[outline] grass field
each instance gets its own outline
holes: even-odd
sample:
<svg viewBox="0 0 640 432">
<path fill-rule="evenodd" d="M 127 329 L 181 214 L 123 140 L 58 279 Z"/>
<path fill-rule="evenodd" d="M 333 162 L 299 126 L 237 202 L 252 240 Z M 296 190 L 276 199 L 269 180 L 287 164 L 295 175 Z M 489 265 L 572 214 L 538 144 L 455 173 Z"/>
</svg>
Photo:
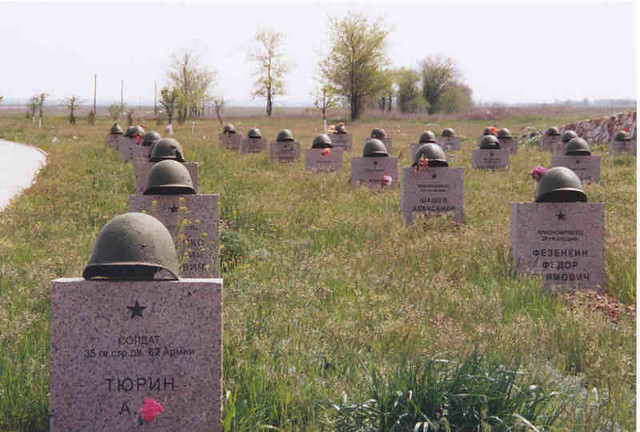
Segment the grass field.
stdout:
<svg viewBox="0 0 640 432">
<path fill-rule="evenodd" d="M 399 190 L 374 191 L 349 187 L 348 154 L 343 172 L 335 174 L 305 173 L 302 163 L 286 165 L 268 163 L 266 154 L 243 156 L 217 148 L 218 123 L 204 120 L 175 130 L 189 161 L 200 162 L 200 193 L 220 193 L 223 224 L 225 430 L 347 430 L 360 431 L 427 430 L 533 430 L 633 430 L 635 426 L 635 313 L 626 307 L 636 302 L 636 158 L 609 156 L 597 145 L 594 153 L 602 156 L 602 183 L 584 185 L 590 201 L 606 203 L 606 296 L 602 299 L 545 292 L 537 279 L 513 276 L 509 263 L 509 204 L 514 201 L 532 201 L 535 184 L 528 174 L 535 165 L 549 166 L 550 153 L 522 146 L 507 172 L 471 171 L 470 152 L 486 121 L 453 121 L 438 124 L 417 120 L 372 119 L 346 126 L 354 136 L 354 154 L 358 155 L 372 127 L 384 127 L 392 136 L 401 167 L 409 165 L 409 146 L 423 130 L 451 127 L 464 136 L 463 151 L 453 156 L 452 165 L 465 167 L 465 225 L 434 222 L 404 226 L 399 211 Z M 41 130 L 20 116 L 0 117 L 0 138 L 35 144 L 49 152 L 49 162 L 34 185 L 0 214 L 0 430 L 48 430 L 49 289 L 52 278 L 81 275 L 95 238 L 108 219 L 127 211 L 127 196 L 134 193 L 134 171 L 102 143 L 111 123 L 105 119 L 92 128 L 83 121 L 73 128 L 62 118 L 48 119 Z M 282 128 L 290 128 L 305 149 L 322 129 L 318 119 L 280 118 L 230 119 L 241 133 L 256 125 L 270 139 Z M 528 127 L 541 129 L 582 119 L 578 114 L 555 117 L 534 115 L 501 119 L 499 125 L 518 135 Z"/>
</svg>

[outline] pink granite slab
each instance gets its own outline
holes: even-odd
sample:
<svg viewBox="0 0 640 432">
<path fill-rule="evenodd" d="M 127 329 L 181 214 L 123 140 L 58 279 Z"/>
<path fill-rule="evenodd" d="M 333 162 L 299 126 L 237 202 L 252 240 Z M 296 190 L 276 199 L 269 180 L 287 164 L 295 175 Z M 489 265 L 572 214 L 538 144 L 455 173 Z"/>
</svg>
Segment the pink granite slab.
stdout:
<svg viewBox="0 0 640 432">
<path fill-rule="evenodd" d="M 133 165 L 136 182 L 136 194 L 143 194 L 146 187 L 147 179 L 150 170 L 154 163 L 145 158 L 137 158 L 133 160 Z M 186 167 L 190 174 L 194 188 L 196 193 L 198 193 L 198 162 L 185 162 L 184 165 Z"/>
<path fill-rule="evenodd" d="M 509 167 L 509 150 L 500 148 L 496 150 L 482 149 L 476 149 L 472 151 L 472 168 L 484 170 L 495 170 Z"/>
<path fill-rule="evenodd" d="M 245 137 L 242 142 L 241 147 L 241 154 L 249 154 L 260 153 L 266 151 L 267 147 L 267 143 L 266 139 L 260 138 L 251 138 Z"/>
<path fill-rule="evenodd" d="M 152 216 L 161 221 L 171 233 L 174 240 L 181 264 L 180 276 L 188 278 L 207 278 L 220 276 L 220 246 L 219 223 L 219 195 L 129 195 L 129 212 L 143 212 Z"/>
<path fill-rule="evenodd" d="M 282 142 L 274 141 L 269 144 L 269 157 L 270 161 L 275 162 L 285 162 L 290 163 L 295 161 L 300 160 L 300 144 L 298 141 L 292 142 Z"/>
<path fill-rule="evenodd" d="M 543 134 L 541 138 L 541 148 L 545 150 L 553 150 L 553 144 L 559 142 L 561 142 L 561 135 L 551 135 Z"/>
<path fill-rule="evenodd" d="M 390 137 L 386 137 L 388 138 L 384 138 L 381 140 L 385 145 L 387 149 L 388 155 L 391 156 L 392 154 L 392 138 Z"/>
<path fill-rule="evenodd" d="M 441 137 L 436 138 L 438 143 L 445 151 L 461 151 L 461 137 Z"/>
<path fill-rule="evenodd" d="M 545 287 L 563 285 L 581 289 L 604 289 L 605 281 L 604 242 L 604 203 L 511 203 L 510 242 L 515 266 L 518 272 L 540 275 L 543 279 Z"/>
<path fill-rule="evenodd" d="M 566 144 L 568 144 L 561 141 L 559 141 L 552 144 L 552 155 L 555 156 L 561 156 L 565 155 L 565 152 Z"/>
<path fill-rule="evenodd" d="M 630 141 L 614 141 L 610 142 L 609 147 L 609 154 L 627 154 L 631 155 L 636 156 L 636 143 L 635 139 Z"/>
<path fill-rule="evenodd" d="M 50 356 L 50 431 L 55 432 L 83 431 L 103 432 L 146 430 L 162 432 L 188 431 L 193 432 L 221 431 L 222 380 L 222 279 L 185 279 L 178 281 L 86 281 L 82 279 L 56 279 L 51 285 Z M 140 426 L 138 422 L 145 398 L 152 398 L 165 409 L 151 423 Z"/>
<path fill-rule="evenodd" d="M 324 149 L 307 149 L 305 153 L 305 170 L 322 171 L 341 171 L 343 163 L 343 150 L 340 148 L 335 148 L 329 149 L 331 153 L 324 155 L 322 154 Z"/>
<path fill-rule="evenodd" d="M 430 167 L 418 172 L 413 167 L 403 167 L 401 173 L 402 177 L 401 194 L 401 208 L 404 222 L 409 223 L 413 221 L 416 213 L 424 213 L 428 219 L 431 215 L 450 214 L 455 222 L 462 223 L 464 216 L 464 167 Z"/>
<path fill-rule="evenodd" d="M 516 155 L 518 150 L 518 142 L 516 139 L 512 138 L 498 138 L 500 145 L 501 148 L 504 148 L 508 150 L 510 155 Z"/>
<path fill-rule="evenodd" d="M 392 179 L 392 183 L 391 187 L 396 187 L 398 180 L 398 159 L 394 157 L 355 157 L 351 159 L 351 182 L 352 186 L 365 185 L 373 187 L 381 187 L 383 175 L 388 174 Z"/>
<path fill-rule="evenodd" d="M 328 134 L 331 140 L 334 148 L 339 148 L 345 151 L 350 152 L 352 149 L 352 134 Z"/>
<path fill-rule="evenodd" d="M 242 135 L 237 133 L 233 134 L 223 134 L 221 133 L 218 135 L 220 148 L 229 150 L 238 151 L 240 150 L 243 139 Z"/>
<path fill-rule="evenodd" d="M 561 156 L 553 156 L 551 160 L 551 166 L 554 167 L 560 166 L 569 168 L 574 171 L 583 182 L 588 181 L 596 183 L 600 183 L 601 171 L 601 157 L 592 155 L 588 156 L 567 156 L 563 155 Z"/>
</svg>

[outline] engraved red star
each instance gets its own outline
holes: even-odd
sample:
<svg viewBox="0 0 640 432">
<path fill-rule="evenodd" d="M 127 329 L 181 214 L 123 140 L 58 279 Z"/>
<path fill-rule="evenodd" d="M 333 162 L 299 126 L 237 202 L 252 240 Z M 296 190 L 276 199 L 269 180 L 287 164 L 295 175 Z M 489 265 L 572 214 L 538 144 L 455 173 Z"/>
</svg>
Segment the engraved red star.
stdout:
<svg viewBox="0 0 640 432">
<path fill-rule="evenodd" d="M 556 216 L 558 220 L 562 220 L 564 221 L 566 216 L 567 215 L 561 212 L 563 211 L 558 211 L 560 212 L 556 213 Z"/>
<path fill-rule="evenodd" d="M 127 307 L 131 312 L 131 319 L 135 318 L 137 316 L 141 318 L 143 318 L 142 313 L 142 311 L 147 308 L 145 306 L 141 306 L 137 300 L 136 300 L 133 306 L 127 306 Z"/>
</svg>

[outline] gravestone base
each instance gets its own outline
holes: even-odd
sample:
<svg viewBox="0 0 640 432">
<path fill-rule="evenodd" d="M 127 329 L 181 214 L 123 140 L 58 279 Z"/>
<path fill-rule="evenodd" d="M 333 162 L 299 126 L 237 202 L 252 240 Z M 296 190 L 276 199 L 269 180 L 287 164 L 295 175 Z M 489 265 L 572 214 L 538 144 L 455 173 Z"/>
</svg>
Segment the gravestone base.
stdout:
<svg viewBox="0 0 640 432">
<path fill-rule="evenodd" d="M 343 150 L 339 148 L 331 148 L 329 154 L 324 155 L 322 154 L 324 149 L 307 149 L 305 153 L 305 169 L 309 171 L 325 171 L 330 172 L 342 170 L 343 160 Z"/>
<path fill-rule="evenodd" d="M 438 144 L 442 147 L 444 151 L 461 151 L 461 137 L 438 137 L 437 140 Z"/>
<path fill-rule="evenodd" d="M 189 278 L 203 278 L 220 277 L 220 247 L 219 224 L 219 195 L 129 195 L 129 212 L 143 212 L 157 218 L 168 229 L 173 238 L 181 265 L 180 277 Z"/>
<path fill-rule="evenodd" d="M 271 162 L 278 162 L 291 163 L 300 160 L 300 144 L 298 141 L 292 142 L 280 142 L 276 141 L 269 144 L 269 158 Z"/>
<path fill-rule="evenodd" d="M 352 148 L 352 134 L 328 134 L 332 142 L 333 146 L 347 152 L 351 152 Z"/>
<path fill-rule="evenodd" d="M 416 214 L 425 214 L 427 219 L 433 215 L 450 215 L 455 222 L 463 224 L 464 188 L 464 167 L 430 167 L 418 172 L 413 167 L 403 167 L 401 173 L 402 177 L 401 194 L 401 207 L 404 223 L 411 223 L 414 219 Z"/>
<path fill-rule="evenodd" d="M 496 150 L 482 149 L 476 149 L 472 151 L 472 168 L 482 170 L 497 170 L 506 168 L 509 169 L 509 150 L 500 148 Z"/>
<path fill-rule="evenodd" d="M 164 411 L 144 427 L 150 430 L 168 432 L 182 431 L 203 432 L 221 431 L 222 380 L 222 279 L 186 279 L 175 281 L 88 281 L 81 279 L 56 279 L 51 285 L 50 426 L 52 432 L 86 431 L 97 432 L 129 431 L 138 430 L 142 405 L 147 397 L 163 406 Z"/>
<path fill-rule="evenodd" d="M 241 147 L 241 154 L 245 155 L 246 154 L 251 154 L 260 153 L 266 151 L 267 147 L 267 143 L 266 139 L 260 138 L 251 138 L 245 137 L 242 142 Z"/>
<path fill-rule="evenodd" d="M 605 285 L 604 230 L 605 219 L 603 203 L 511 203 L 510 240 L 515 268 L 520 273 L 542 276 L 545 287 L 562 286 L 571 288 L 603 290 Z"/>
<path fill-rule="evenodd" d="M 398 159 L 394 157 L 355 157 L 351 159 L 351 186 L 366 185 L 372 187 L 383 187 L 382 178 L 386 173 L 392 178 L 392 183 L 391 187 L 396 187 L 398 179 Z"/>
<path fill-rule="evenodd" d="M 566 167 L 574 171 L 581 181 L 588 181 L 596 183 L 600 183 L 601 171 L 601 156 L 563 156 L 553 156 L 551 160 L 551 167 Z"/>
<path fill-rule="evenodd" d="M 219 145 L 221 149 L 225 149 L 235 151 L 239 151 L 243 140 L 243 136 L 237 133 L 231 134 L 225 134 L 221 133 L 218 135 L 219 141 Z"/>
<path fill-rule="evenodd" d="M 155 162 L 151 162 L 145 158 L 135 158 L 133 161 L 133 165 L 135 177 L 136 189 L 136 194 L 143 194 L 146 187 L 147 178 L 150 171 Z M 191 177 L 195 192 L 198 193 L 198 162 L 185 162 L 184 165 L 187 169 Z"/>
</svg>

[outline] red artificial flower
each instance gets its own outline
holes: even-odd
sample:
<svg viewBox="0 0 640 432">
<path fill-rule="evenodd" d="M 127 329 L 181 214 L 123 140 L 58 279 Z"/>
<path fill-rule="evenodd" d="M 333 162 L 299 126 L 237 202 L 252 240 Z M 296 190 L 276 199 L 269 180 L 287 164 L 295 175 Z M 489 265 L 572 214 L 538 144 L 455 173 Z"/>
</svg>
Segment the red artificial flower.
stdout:
<svg viewBox="0 0 640 432">
<path fill-rule="evenodd" d="M 136 141 L 138 144 L 142 144 L 143 140 L 143 137 L 136 133 L 134 133 L 133 137 Z"/>
<path fill-rule="evenodd" d="M 547 169 L 541 166 L 536 166 L 531 172 L 531 176 L 537 181 L 539 181 L 542 176 L 547 172 Z"/>
<path fill-rule="evenodd" d="M 384 173 L 386 174 L 382 177 L 381 182 L 382 186 L 391 186 L 393 181 L 392 177 L 387 173 Z"/>
<path fill-rule="evenodd" d="M 154 399 L 150 398 L 145 398 L 144 403 L 141 409 L 141 417 L 145 422 L 149 423 L 155 419 L 157 415 L 164 411 L 164 407 L 160 404 Z"/>
<path fill-rule="evenodd" d="M 631 130 L 627 127 L 623 129 L 625 132 L 629 132 Z"/>
<path fill-rule="evenodd" d="M 489 129 L 492 134 L 496 134 L 497 132 L 497 130 L 495 126 L 490 127 Z"/>
<path fill-rule="evenodd" d="M 331 152 L 331 148 L 324 148 L 321 153 L 324 156 L 326 156 L 330 154 Z"/>
<path fill-rule="evenodd" d="M 143 129 L 147 129 L 147 125 L 146 124 L 142 124 L 140 125 Z"/>
<path fill-rule="evenodd" d="M 344 123 L 343 122 L 339 122 L 340 127 L 341 126 L 344 126 Z"/>
</svg>

